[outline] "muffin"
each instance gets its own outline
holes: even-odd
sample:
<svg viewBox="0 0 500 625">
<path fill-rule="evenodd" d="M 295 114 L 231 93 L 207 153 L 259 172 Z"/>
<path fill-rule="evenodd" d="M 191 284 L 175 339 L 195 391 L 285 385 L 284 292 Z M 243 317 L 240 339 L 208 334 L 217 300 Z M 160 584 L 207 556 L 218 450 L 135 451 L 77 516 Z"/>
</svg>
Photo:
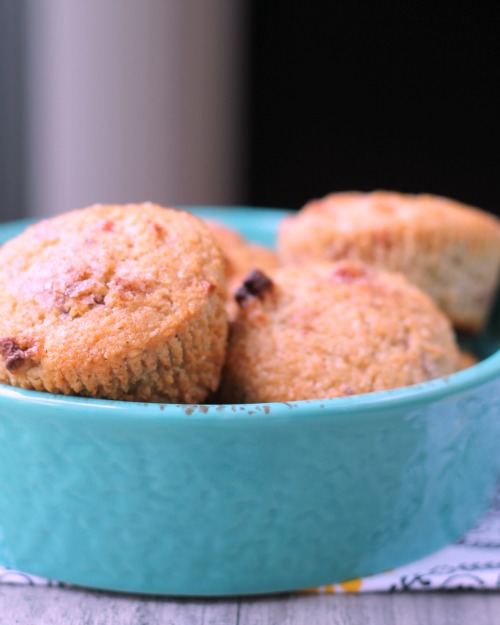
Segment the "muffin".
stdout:
<svg viewBox="0 0 500 625">
<path fill-rule="evenodd" d="M 264 272 L 278 267 L 278 259 L 276 253 L 268 248 L 248 241 L 233 229 L 215 220 L 204 220 L 219 245 L 224 257 L 225 263 L 226 278 L 228 283 L 228 314 L 232 319 L 236 313 L 234 302 L 234 294 L 244 278 L 252 269 L 259 269 Z"/>
<path fill-rule="evenodd" d="M 287 219 L 282 223 L 278 238 L 279 253 L 286 262 L 323 261 L 334 261 L 342 258 L 357 259 L 391 271 L 402 272 L 415 284 L 429 294 L 457 328 L 476 333 L 482 329 L 491 307 L 497 287 L 500 269 L 500 221 L 492 215 L 449 199 L 430 195 L 407 195 L 391 192 L 377 191 L 372 193 L 351 192 L 331 194 L 322 199 L 309 202 L 298 214 Z"/>
<path fill-rule="evenodd" d="M 217 387 L 224 359 L 227 334 L 226 293 L 223 257 L 208 228 L 197 218 L 187 213 L 150 204 L 134 205 L 97 205 L 40 222 L 0 248 L 0 381 L 28 389 L 101 398 L 158 402 L 201 402 Z"/>
<path fill-rule="evenodd" d="M 479 362 L 479 359 L 473 354 L 469 352 L 461 350 L 459 360 L 459 371 L 473 366 Z"/>
<path fill-rule="evenodd" d="M 252 272 L 237 293 L 239 313 L 231 328 L 226 363 L 221 384 L 221 400 L 226 403 L 268 402 L 339 397 L 403 387 L 450 374 L 459 368 L 459 354 L 450 322 L 426 294 L 406 280 L 404 276 L 383 271 L 355 261 L 283 267 L 268 274 Z"/>
</svg>

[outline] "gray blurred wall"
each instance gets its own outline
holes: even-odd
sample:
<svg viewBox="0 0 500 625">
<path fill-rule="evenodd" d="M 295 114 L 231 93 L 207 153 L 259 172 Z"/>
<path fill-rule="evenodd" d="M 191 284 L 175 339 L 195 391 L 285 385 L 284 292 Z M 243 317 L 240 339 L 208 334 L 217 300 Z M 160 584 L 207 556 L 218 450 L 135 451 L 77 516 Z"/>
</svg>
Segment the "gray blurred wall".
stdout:
<svg viewBox="0 0 500 625">
<path fill-rule="evenodd" d="M 23 55 L 25 49 L 23 37 L 24 10 L 23 3 L 18 0 L 0 0 L 0 221 L 22 217 L 25 207 L 24 152 L 23 148 L 24 130 L 24 111 Z"/>
<path fill-rule="evenodd" d="M 238 203 L 243 195 L 244 145 L 243 123 L 245 56 L 245 18 L 243 0 L 26 0 L 26 99 L 25 130 L 26 209 L 29 215 L 45 216 L 98 202 L 129 202 L 149 200 L 169 205 Z"/>
</svg>

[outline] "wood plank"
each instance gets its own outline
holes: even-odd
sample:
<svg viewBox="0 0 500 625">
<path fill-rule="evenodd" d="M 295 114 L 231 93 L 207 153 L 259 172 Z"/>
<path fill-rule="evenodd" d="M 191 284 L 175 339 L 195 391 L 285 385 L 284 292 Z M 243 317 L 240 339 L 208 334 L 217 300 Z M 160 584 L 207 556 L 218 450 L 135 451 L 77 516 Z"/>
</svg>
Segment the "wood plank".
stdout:
<svg viewBox="0 0 500 625">
<path fill-rule="evenodd" d="M 238 601 L 205 600 L 195 601 L 152 598 L 68 589 L 17 586 L 5 587 L 0 588 L 0 625 L 233 625 L 237 625 Z"/>
<path fill-rule="evenodd" d="M 291 595 L 237 600 L 177 600 L 161 598 L 152 598 L 68 589 L 0 586 L 0 625 L 420 625 L 424 624 L 434 625 L 500 625 L 500 593 L 433 593 L 354 595 Z"/>
<path fill-rule="evenodd" d="M 433 624 L 440 625 L 500 625 L 500 595 L 492 593 L 452 593 L 446 594 L 428 593 L 414 594 L 361 594 L 325 595 L 301 597 L 297 595 L 264 600 L 241 601 L 238 625 L 411 625 Z"/>
</svg>

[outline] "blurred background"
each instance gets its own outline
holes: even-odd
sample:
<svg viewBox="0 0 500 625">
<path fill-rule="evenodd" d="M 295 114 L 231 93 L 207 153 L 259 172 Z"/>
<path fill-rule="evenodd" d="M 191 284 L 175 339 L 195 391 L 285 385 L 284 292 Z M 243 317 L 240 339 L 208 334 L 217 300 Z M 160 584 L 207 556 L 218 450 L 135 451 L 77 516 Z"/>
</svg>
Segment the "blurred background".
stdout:
<svg viewBox="0 0 500 625">
<path fill-rule="evenodd" d="M 500 40 L 500 4 L 491 2 L 389 3 L 351 1 L 303 3 L 215 0 L 0 0 L 0 220 L 49 215 L 98 202 L 128 202 L 149 200 L 168 205 L 216 204 L 299 208 L 306 200 L 339 190 L 381 188 L 446 195 L 500 213 L 498 164 L 500 97 L 497 92 Z"/>
</svg>

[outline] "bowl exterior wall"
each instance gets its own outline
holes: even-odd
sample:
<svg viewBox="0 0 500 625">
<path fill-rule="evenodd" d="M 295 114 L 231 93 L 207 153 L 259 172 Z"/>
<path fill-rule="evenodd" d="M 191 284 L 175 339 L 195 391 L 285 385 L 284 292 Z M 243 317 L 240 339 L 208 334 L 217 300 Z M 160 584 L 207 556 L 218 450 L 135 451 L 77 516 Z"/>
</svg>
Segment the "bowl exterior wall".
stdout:
<svg viewBox="0 0 500 625">
<path fill-rule="evenodd" d="M 168 409 L 151 417 L 125 418 L 96 411 L 65 412 L 42 403 L 21 406 L 5 399 L 0 406 L 0 560 L 15 568 L 78 585 L 114 590 L 175 595 L 225 595 L 272 592 L 309 587 L 370 574 L 419 558 L 458 537 L 480 517 L 493 493 L 499 463 L 500 423 L 500 382 L 494 381 L 461 395 L 405 409 L 380 408 L 378 412 L 350 415 L 332 414 L 327 410 L 299 415 L 294 407 L 284 413 L 253 415 L 209 407 L 180 419 L 170 419 Z"/>
</svg>

